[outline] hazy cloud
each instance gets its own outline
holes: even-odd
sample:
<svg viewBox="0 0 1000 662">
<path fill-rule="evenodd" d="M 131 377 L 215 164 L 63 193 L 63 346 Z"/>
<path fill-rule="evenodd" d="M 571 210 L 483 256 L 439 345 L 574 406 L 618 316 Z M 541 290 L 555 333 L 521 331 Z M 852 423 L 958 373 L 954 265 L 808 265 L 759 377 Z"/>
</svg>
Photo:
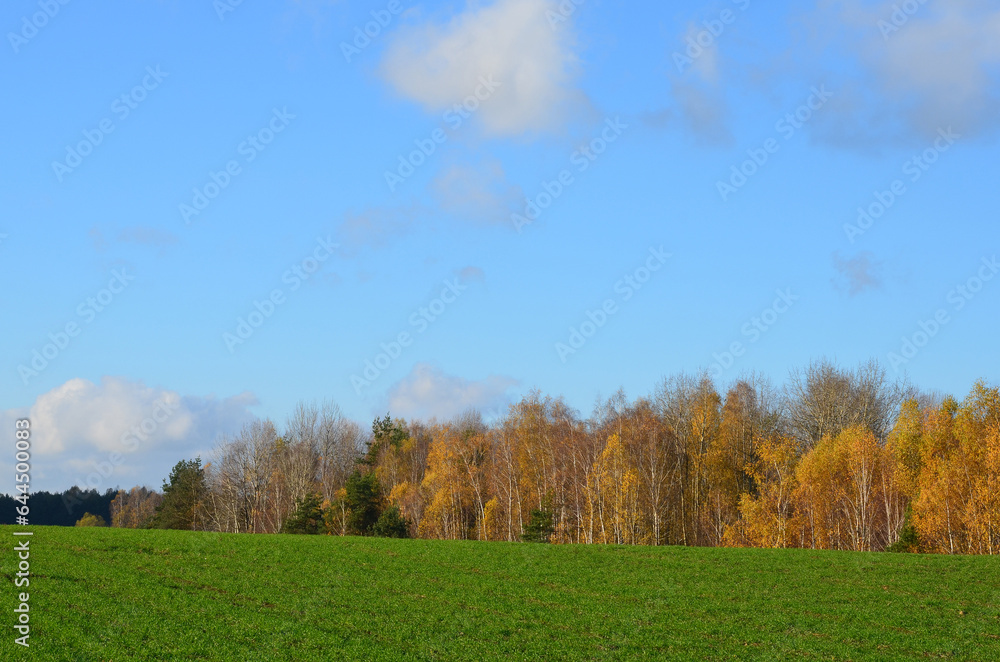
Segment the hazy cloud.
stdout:
<svg viewBox="0 0 1000 662">
<path fill-rule="evenodd" d="M 134 226 L 116 230 L 102 229 L 96 225 L 87 232 L 95 251 L 104 252 L 109 246 L 109 241 L 124 244 L 131 244 L 159 249 L 161 253 L 165 249 L 180 243 L 177 235 L 148 226 Z"/>
<path fill-rule="evenodd" d="M 705 85 L 693 84 L 678 81 L 673 84 L 673 95 L 685 124 L 699 142 L 714 145 L 730 145 L 734 140 L 726 122 L 728 108 L 721 90 L 711 88 Z"/>
<path fill-rule="evenodd" d="M 922 4 L 912 16 L 901 11 L 896 0 L 874 4 L 852 0 L 822 3 L 811 17 L 811 27 L 822 36 L 816 41 L 840 56 L 840 61 L 855 60 L 862 73 L 850 72 L 842 83 L 831 79 L 831 87 L 845 90 L 841 100 L 826 111 L 825 137 L 853 146 L 872 140 L 881 143 L 933 136 L 940 128 L 952 127 L 961 134 L 975 134 L 995 130 L 1000 124 L 1000 77 L 1000 10 L 995 3 L 978 0 L 938 0 Z"/>
<path fill-rule="evenodd" d="M 417 221 L 418 209 L 417 205 L 407 207 L 373 207 L 356 214 L 348 213 L 338 229 L 338 237 L 345 253 L 351 255 L 363 248 L 376 248 L 384 246 L 412 231 Z"/>
<path fill-rule="evenodd" d="M 881 271 L 881 262 L 875 260 L 873 255 L 868 251 L 860 253 L 853 258 L 845 259 L 834 253 L 833 258 L 834 266 L 838 274 L 833 281 L 838 290 L 846 290 L 850 296 L 855 296 L 865 291 L 881 289 L 882 283 L 881 277 L 877 274 Z"/>
<path fill-rule="evenodd" d="M 494 159 L 488 159 L 476 164 L 463 164 L 453 165 L 440 172 L 431 185 L 436 199 L 442 210 L 468 221 L 492 224 L 510 224 L 510 215 L 525 198 L 523 189 L 508 182 L 502 163 Z"/>
<path fill-rule="evenodd" d="M 711 145 L 728 145 L 734 141 L 727 124 L 729 108 L 725 95 L 727 81 L 724 73 L 732 74 L 731 67 L 725 70 L 718 45 L 720 36 L 706 46 L 700 46 L 700 51 L 687 61 L 687 66 L 680 72 L 670 76 L 671 82 L 670 94 L 674 103 L 674 110 L 666 109 L 649 116 L 650 120 L 662 126 L 672 119 L 675 111 L 691 134 L 700 143 Z M 673 58 L 688 57 L 688 43 L 699 43 L 699 34 L 706 33 L 705 25 L 692 23 L 687 26 L 686 34 L 677 37 Z"/>
<path fill-rule="evenodd" d="M 119 242 L 136 244 L 160 248 L 164 248 L 175 245 L 180 241 L 177 235 L 159 230 L 155 228 L 142 226 L 127 228 L 120 231 L 117 236 Z"/>
<path fill-rule="evenodd" d="M 474 281 L 485 282 L 485 273 L 481 268 L 474 266 L 467 266 L 458 271 L 458 275 L 461 280 L 466 281 Z"/>
<path fill-rule="evenodd" d="M 93 226 L 88 232 L 88 236 L 92 242 L 94 250 L 100 252 L 106 249 L 106 241 L 103 233 L 97 226 Z"/>
<path fill-rule="evenodd" d="M 403 417 L 448 419 L 474 407 L 482 411 L 501 408 L 507 401 L 507 391 L 520 383 L 513 378 L 502 376 L 490 376 L 483 380 L 473 381 L 447 374 L 428 364 L 422 363 L 415 366 L 409 375 L 393 386 L 388 393 L 388 410 Z"/>
</svg>

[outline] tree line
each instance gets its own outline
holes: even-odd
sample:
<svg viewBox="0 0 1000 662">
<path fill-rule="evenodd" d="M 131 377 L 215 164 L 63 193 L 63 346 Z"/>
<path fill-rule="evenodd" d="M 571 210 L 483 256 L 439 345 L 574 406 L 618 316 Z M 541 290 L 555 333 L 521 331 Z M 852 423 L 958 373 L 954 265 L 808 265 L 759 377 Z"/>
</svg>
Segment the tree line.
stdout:
<svg viewBox="0 0 1000 662">
<path fill-rule="evenodd" d="M 117 490 L 109 489 L 102 493 L 92 489 L 85 490 L 75 486 L 62 492 L 39 491 L 31 493 L 29 502 L 30 508 L 29 520 L 33 525 L 52 526 L 73 526 L 87 512 L 110 522 L 110 507 L 117 494 Z M 16 520 L 16 510 L 21 504 L 10 495 L 0 494 L 0 525 L 14 525 Z"/>
<path fill-rule="evenodd" d="M 531 393 L 489 422 L 473 411 L 446 422 L 378 418 L 368 430 L 344 417 L 335 405 L 299 405 L 281 431 L 269 420 L 253 420 L 236 435 L 223 438 L 203 466 L 200 458 L 178 463 L 160 494 L 138 489 L 118 493 L 111 505 L 111 524 L 257 533 L 290 532 L 561 543 L 785 547 L 869 551 L 888 550 L 988 554 L 1000 552 L 1000 393 L 979 381 L 963 400 L 920 392 L 904 382 L 891 380 L 875 361 L 848 370 L 821 360 L 793 373 L 780 389 L 754 374 L 738 380 L 721 393 L 707 375 L 679 375 L 664 379 L 651 396 L 630 400 L 621 392 L 599 402 L 586 420 L 560 399 Z"/>
</svg>

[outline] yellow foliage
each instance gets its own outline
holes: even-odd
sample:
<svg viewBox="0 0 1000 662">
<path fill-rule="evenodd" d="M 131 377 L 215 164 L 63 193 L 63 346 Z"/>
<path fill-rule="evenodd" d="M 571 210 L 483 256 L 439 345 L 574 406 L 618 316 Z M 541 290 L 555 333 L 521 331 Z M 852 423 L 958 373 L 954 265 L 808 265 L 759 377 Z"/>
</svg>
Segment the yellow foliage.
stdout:
<svg viewBox="0 0 1000 662">
<path fill-rule="evenodd" d="M 501 540 L 501 511 L 498 499 L 494 497 L 484 505 L 484 513 L 480 525 L 482 529 L 483 539 L 488 541 Z"/>
</svg>

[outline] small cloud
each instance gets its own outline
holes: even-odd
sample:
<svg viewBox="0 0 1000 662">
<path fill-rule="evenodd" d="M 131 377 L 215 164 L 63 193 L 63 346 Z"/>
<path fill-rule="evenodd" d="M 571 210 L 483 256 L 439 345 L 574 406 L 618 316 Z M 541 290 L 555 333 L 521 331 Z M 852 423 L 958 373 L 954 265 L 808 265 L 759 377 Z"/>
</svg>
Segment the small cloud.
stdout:
<svg viewBox="0 0 1000 662">
<path fill-rule="evenodd" d="M 341 244 L 345 254 L 353 255 L 363 248 L 377 248 L 382 247 L 411 232 L 416 222 L 418 211 L 416 206 L 391 208 L 383 207 L 372 207 L 358 214 L 349 213 L 338 229 Z"/>
<path fill-rule="evenodd" d="M 420 363 L 415 366 L 409 375 L 390 388 L 387 396 L 389 409 L 393 414 L 407 418 L 428 418 L 449 419 L 473 408 L 483 411 L 500 410 L 508 402 L 507 391 L 520 383 L 513 378 L 502 376 L 490 376 L 483 380 L 475 381 L 449 375 L 426 363 Z"/>
<path fill-rule="evenodd" d="M 570 115 L 583 105 L 583 95 L 573 87 L 574 70 L 577 62 L 571 30 L 565 24 L 553 30 L 546 12 L 559 10 L 554 0 L 498 0 L 487 7 L 472 3 L 445 25 L 426 23 L 402 29 L 389 45 L 381 67 L 381 75 L 402 96 L 417 102 L 432 112 L 443 112 L 481 89 L 481 96 L 488 95 L 481 81 L 490 80 L 500 83 L 476 111 L 476 120 L 490 135 L 511 136 L 563 128 Z"/>
<path fill-rule="evenodd" d="M 473 266 L 468 266 L 458 271 L 459 278 L 466 282 L 473 281 L 485 282 L 485 273 L 481 268 Z"/>
<path fill-rule="evenodd" d="M 164 248 L 175 245 L 179 242 L 179 238 L 174 234 L 149 227 L 138 226 L 121 230 L 116 237 L 118 241 L 124 243 L 131 243 L 146 246 L 160 248 Z"/>
<path fill-rule="evenodd" d="M 733 143 L 734 139 L 727 125 L 728 108 L 721 91 L 708 88 L 704 85 L 675 81 L 673 85 L 673 95 L 679 107 L 683 119 L 688 128 L 699 142 L 711 145 L 728 145 Z"/>
<path fill-rule="evenodd" d="M 432 183 L 433 190 L 442 210 L 466 220 L 488 224 L 510 224 L 510 214 L 525 197 L 521 188 L 509 183 L 501 163 L 493 158 L 474 165 L 453 165 L 439 174 Z"/>
<path fill-rule="evenodd" d="M 867 290 L 876 290 L 882 288 L 882 280 L 878 273 L 881 269 L 882 263 L 875 260 L 873 255 L 869 252 L 863 252 L 850 259 L 841 258 L 838 254 L 834 254 L 833 259 L 834 266 L 838 273 L 838 277 L 834 278 L 832 282 L 837 289 L 847 291 L 850 296 L 855 296 Z"/>
<path fill-rule="evenodd" d="M 285 0 L 285 10 L 280 22 L 281 31 L 285 37 L 293 34 L 294 29 L 301 19 L 308 22 L 312 25 L 314 35 L 318 37 L 325 32 L 330 23 L 331 9 L 343 0 Z M 289 56 L 289 69 L 297 65 L 298 56 Z"/>
<path fill-rule="evenodd" d="M 709 46 L 702 46 L 699 40 L 699 34 L 706 33 L 705 25 L 699 25 L 692 22 L 688 26 L 687 32 L 681 42 L 686 45 L 691 44 L 698 44 L 700 51 L 690 62 L 689 72 L 697 73 L 705 82 L 716 83 L 719 76 L 719 57 L 717 43 L 714 39 Z"/>
<path fill-rule="evenodd" d="M 101 252 L 106 249 L 106 242 L 103 233 L 97 226 L 93 226 L 88 232 L 88 236 L 91 240 L 95 251 Z"/>
<path fill-rule="evenodd" d="M 667 128 L 675 119 L 675 113 L 669 109 L 662 109 L 655 111 L 647 112 L 640 115 L 640 121 L 646 126 L 652 129 L 661 130 Z"/>
<path fill-rule="evenodd" d="M 179 244 L 179 239 L 176 235 L 149 226 L 135 226 L 122 229 L 116 231 L 112 229 L 102 229 L 95 225 L 89 230 L 88 235 L 96 252 L 103 252 L 109 248 L 109 243 L 129 244 L 158 249 L 161 254 L 166 248 Z"/>
</svg>

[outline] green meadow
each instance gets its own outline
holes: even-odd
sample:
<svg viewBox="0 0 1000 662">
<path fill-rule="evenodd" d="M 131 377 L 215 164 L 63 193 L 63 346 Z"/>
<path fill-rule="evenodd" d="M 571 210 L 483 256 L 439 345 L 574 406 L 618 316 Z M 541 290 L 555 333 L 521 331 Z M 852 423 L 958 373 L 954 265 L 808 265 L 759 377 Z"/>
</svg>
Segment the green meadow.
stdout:
<svg viewBox="0 0 1000 662">
<path fill-rule="evenodd" d="M 1000 661 L 1000 566 L 995 558 L 745 549 L 669 548 L 452 542 L 311 536 L 246 535 L 97 528 L 37 527 L 31 541 L 31 587 L 14 589 L 16 566 L 14 527 L 0 527 L 7 544 L 1 560 L 6 583 L 0 660 L 360 660 L 371 659 L 454 660 L 674 660 L 912 660 L 921 658 Z M 14 644 L 17 593 L 30 592 L 30 649 Z"/>
</svg>

